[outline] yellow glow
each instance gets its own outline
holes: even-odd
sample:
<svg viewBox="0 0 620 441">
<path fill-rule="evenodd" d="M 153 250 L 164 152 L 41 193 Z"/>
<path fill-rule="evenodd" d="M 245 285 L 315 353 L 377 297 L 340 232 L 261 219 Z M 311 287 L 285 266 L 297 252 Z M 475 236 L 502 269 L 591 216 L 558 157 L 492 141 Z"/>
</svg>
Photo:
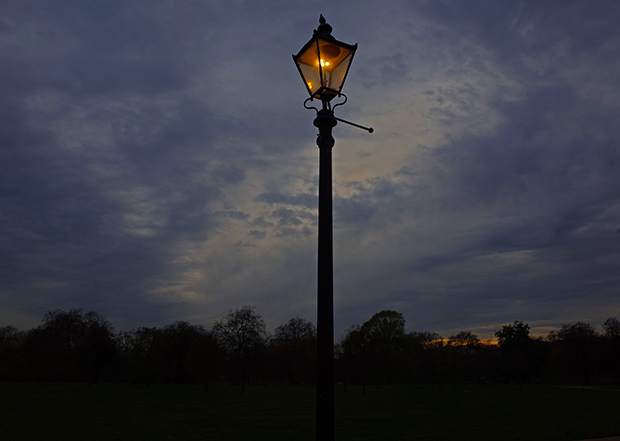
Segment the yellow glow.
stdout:
<svg viewBox="0 0 620 441">
<path fill-rule="evenodd" d="M 320 43 L 320 54 L 325 56 L 328 59 L 334 59 L 341 55 L 341 48 L 335 45 L 328 43 L 322 42 L 324 43 Z"/>
<path fill-rule="evenodd" d="M 497 339 L 490 339 L 488 340 L 480 340 L 476 343 L 479 345 L 486 346 L 495 346 L 499 345 Z M 450 340 L 449 339 L 445 339 L 441 338 L 443 339 L 439 339 L 431 341 L 428 343 L 435 344 L 446 345 L 450 344 Z M 466 346 L 470 343 L 455 342 L 454 340 L 451 344 L 454 346 Z"/>
<path fill-rule="evenodd" d="M 312 82 L 307 82 L 308 88 L 311 89 L 312 89 L 313 85 L 312 87 Z"/>
<path fill-rule="evenodd" d="M 327 67 L 331 64 L 327 61 L 325 61 L 322 59 L 320 60 L 321 66 L 326 67 Z"/>
</svg>

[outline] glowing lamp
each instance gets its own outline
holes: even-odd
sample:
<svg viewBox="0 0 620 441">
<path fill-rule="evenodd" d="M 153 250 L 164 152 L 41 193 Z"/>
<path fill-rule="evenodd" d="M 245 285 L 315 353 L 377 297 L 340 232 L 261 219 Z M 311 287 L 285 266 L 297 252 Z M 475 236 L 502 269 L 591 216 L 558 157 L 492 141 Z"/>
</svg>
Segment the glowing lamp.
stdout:
<svg viewBox="0 0 620 441">
<path fill-rule="evenodd" d="M 336 40 L 331 34 L 332 28 L 321 15 L 320 24 L 314 32 L 311 40 L 306 43 L 297 55 L 293 55 L 293 59 L 297 67 L 309 94 L 312 99 L 316 98 L 327 103 L 340 94 L 358 44 L 350 45 Z"/>
</svg>

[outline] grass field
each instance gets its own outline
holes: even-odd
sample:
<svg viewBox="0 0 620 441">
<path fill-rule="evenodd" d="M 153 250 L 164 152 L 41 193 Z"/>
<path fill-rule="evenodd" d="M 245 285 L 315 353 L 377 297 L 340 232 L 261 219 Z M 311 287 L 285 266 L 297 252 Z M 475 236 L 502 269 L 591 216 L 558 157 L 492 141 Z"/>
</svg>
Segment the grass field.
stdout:
<svg viewBox="0 0 620 441">
<path fill-rule="evenodd" d="M 314 440 L 314 389 L 310 387 L 257 386 L 247 388 L 243 396 L 238 388 L 214 385 L 207 394 L 198 386 L 58 385 L 0 384 L 0 439 L 4 441 L 41 440 L 86 441 L 139 440 L 292 441 Z M 359 387 L 349 387 L 346 393 L 340 388 L 337 392 L 337 425 L 336 440 L 341 441 L 440 440 L 502 441 L 573 440 L 620 435 L 620 391 L 539 386 L 512 387 L 504 386 L 369 386 L 365 395 Z"/>
</svg>

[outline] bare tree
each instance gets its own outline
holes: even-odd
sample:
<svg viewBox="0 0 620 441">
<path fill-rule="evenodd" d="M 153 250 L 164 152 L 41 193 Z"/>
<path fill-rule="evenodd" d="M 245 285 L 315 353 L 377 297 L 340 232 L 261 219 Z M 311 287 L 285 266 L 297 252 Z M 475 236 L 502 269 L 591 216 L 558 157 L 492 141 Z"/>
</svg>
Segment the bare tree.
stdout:
<svg viewBox="0 0 620 441">
<path fill-rule="evenodd" d="M 523 377 L 527 375 L 529 361 L 531 357 L 533 341 L 530 335 L 530 329 L 529 324 L 520 321 L 516 321 L 511 324 L 502 326 L 502 329 L 495 332 L 505 368 L 511 380 L 515 379 L 520 386 L 522 383 Z"/>
<path fill-rule="evenodd" d="M 93 311 L 84 313 L 79 309 L 72 309 L 68 311 L 60 310 L 49 311 L 45 314 L 42 325 L 28 332 L 25 342 L 26 351 L 31 365 L 39 379 L 55 381 L 62 381 L 89 380 L 95 383 L 99 381 L 102 372 L 112 370 L 118 355 L 115 347 L 113 329 L 110 323 L 101 315 Z"/>
<path fill-rule="evenodd" d="M 604 332 L 603 335 L 604 337 L 615 341 L 620 340 L 620 321 L 614 317 L 610 317 L 603 323 L 602 327 Z"/>
<path fill-rule="evenodd" d="M 250 367 L 256 368 L 266 348 L 267 338 L 266 326 L 262 316 L 255 312 L 253 307 L 244 306 L 231 312 L 214 324 L 212 331 L 218 342 L 227 353 L 229 357 L 231 373 L 234 379 L 239 380 L 242 386 L 241 394 L 245 392 L 245 388 L 250 372 Z"/>
<path fill-rule="evenodd" d="M 380 375 L 384 375 L 388 384 L 393 382 L 397 369 L 402 366 L 403 346 L 405 335 L 405 320 L 402 314 L 398 312 L 390 310 L 384 310 L 373 315 L 370 320 L 364 323 L 359 330 L 364 334 L 370 350 L 374 357 L 373 363 L 377 373 Z"/>
<path fill-rule="evenodd" d="M 314 380 L 315 370 L 314 365 L 316 357 L 316 327 L 310 321 L 296 317 L 284 324 L 276 328 L 274 337 L 271 342 L 271 350 L 272 358 L 276 365 L 275 368 L 280 372 L 280 376 L 287 377 L 291 384 L 297 384 L 301 382 L 311 382 Z"/>
<path fill-rule="evenodd" d="M 587 323 L 578 322 L 572 325 L 564 325 L 557 334 L 563 348 L 565 356 L 568 362 L 568 366 L 573 366 L 577 371 L 576 373 L 580 380 L 582 386 L 585 384 L 589 384 L 592 371 L 593 356 L 597 334 L 593 326 Z"/>
<path fill-rule="evenodd" d="M 620 321 L 614 317 L 610 317 L 602 324 L 603 332 L 604 355 L 603 358 L 604 367 L 608 369 L 609 373 L 615 377 L 620 377 Z"/>
</svg>

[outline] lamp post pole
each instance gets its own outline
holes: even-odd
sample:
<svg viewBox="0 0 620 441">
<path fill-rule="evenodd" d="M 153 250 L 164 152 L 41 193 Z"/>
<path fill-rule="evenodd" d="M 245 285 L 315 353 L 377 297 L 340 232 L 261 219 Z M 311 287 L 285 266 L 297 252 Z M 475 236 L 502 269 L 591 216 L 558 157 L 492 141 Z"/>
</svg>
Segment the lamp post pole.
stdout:
<svg viewBox="0 0 620 441">
<path fill-rule="evenodd" d="M 305 109 L 315 109 L 317 114 L 313 124 L 319 131 L 317 142 L 319 153 L 318 269 L 317 304 L 316 439 L 318 441 L 333 441 L 335 432 L 334 355 L 333 259 L 332 169 L 332 149 L 335 143 L 332 131 L 339 121 L 368 131 L 372 134 L 372 129 L 335 117 L 333 112 L 334 108 L 345 103 L 347 99 L 341 90 L 357 47 L 337 40 L 331 34 L 332 28 L 321 14 L 318 27 L 314 32 L 312 37 L 293 58 L 310 97 L 304 103 Z M 305 105 L 314 99 L 321 100 L 322 109 Z M 336 97 L 345 99 L 333 106 L 329 103 Z"/>
<path fill-rule="evenodd" d="M 332 110 L 325 107 L 318 112 L 314 124 L 319 130 L 317 141 L 319 152 L 318 255 L 317 312 L 317 375 L 316 398 L 316 441 L 333 441 L 335 432 L 334 359 L 334 324 L 333 301 L 333 223 L 332 200 L 332 149 L 335 143 L 332 133 L 332 129 L 337 123 Z"/>
</svg>

